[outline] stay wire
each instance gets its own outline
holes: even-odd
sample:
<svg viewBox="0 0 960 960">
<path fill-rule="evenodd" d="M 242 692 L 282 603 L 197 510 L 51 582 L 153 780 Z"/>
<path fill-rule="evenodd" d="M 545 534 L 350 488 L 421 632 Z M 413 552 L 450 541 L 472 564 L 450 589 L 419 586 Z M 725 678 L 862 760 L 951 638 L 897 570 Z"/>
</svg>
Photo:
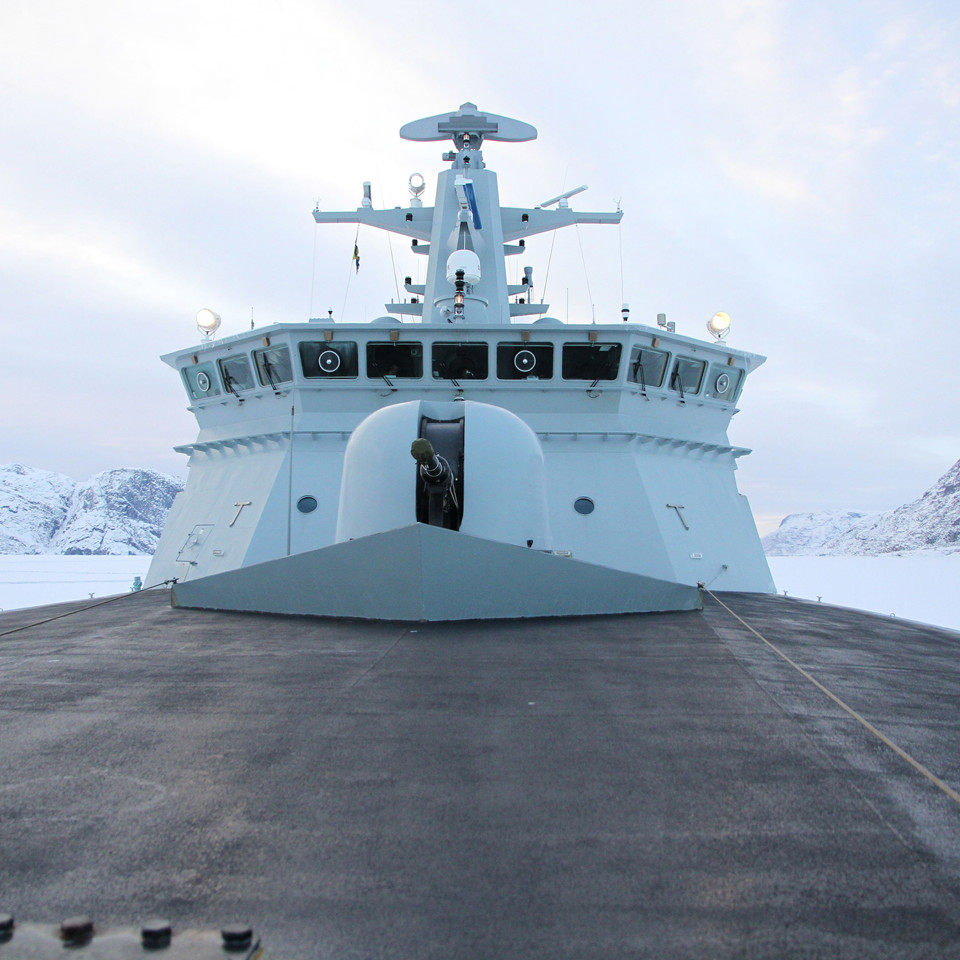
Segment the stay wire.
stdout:
<svg viewBox="0 0 960 960">
<path fill-rule="evenodd" d="M 541 304 L 545 303 L 545 299 L 550 272 L 550 267 L 552 260 L 553 253 L 557 230 L 552 231 L 551 243 L 545 275 L 541 298 Z"/>
<path fill-rule="evenodd" d="M 541 299 L 541 304 L 545 303 L 545 298 L 546 294 L 555 242 L 557 233 L 556 228 L 552 232 L 550 249 L 548 257 L 548 261 L 545 273 Z M 561 188 L 561 193 L 565 190 L 565 186 L 570 165 L 566 165 L 564 173 Z"/>
<path fill-rule="evenodd" d="M 701 590 L 707 594 L 757 638 L 851 717 L 958 805 L 960 805 L 960 794 L 885 735 L 865 718 L 842 700 L 771 642 L 764 637 L 706 587 L 702 586 Z"/>
<path fill-rule="evenodd" d="M 584 271 L 589 303 L 591 306 L 591 317 L 595 323 L 595 305 L 592 296 L 588 271 L 579 228 L 579 224 L 575 222 L 574 224 L 581 256 L 582 263 Z"/>
<path fill-rule="evenodd" d="M 624 276 L 623 255 L 622 232 L 622 221 L 618 223 L 618 236 L 619 258 L 620 273 L 621 305 L 624 303 Z M 617 211 L 620 212 L 620 202 L 618 199 L 617 204 Z"/>
<path fill-rule="evenodd" d="M 309 312 L 308 316 L 312 318 L 314 314 L 314 298 L 315 288 L 316 266 L 317 236 L 319 224 L 314 223 L 313 240 L 312 262 L 310 292 Z"/>
<path fill-rule="evenodd" d="M 390 231 L 386 231 L 389 251 L 395 284 L 397 303 L 401 302 L 401 298 L 399 288 L 399 284 L 392 245 L 392 235 Z M 386 210 L 382 184 L 378 168 L 378 188 L 381 198 L 381 208 Z"/>
</svg>

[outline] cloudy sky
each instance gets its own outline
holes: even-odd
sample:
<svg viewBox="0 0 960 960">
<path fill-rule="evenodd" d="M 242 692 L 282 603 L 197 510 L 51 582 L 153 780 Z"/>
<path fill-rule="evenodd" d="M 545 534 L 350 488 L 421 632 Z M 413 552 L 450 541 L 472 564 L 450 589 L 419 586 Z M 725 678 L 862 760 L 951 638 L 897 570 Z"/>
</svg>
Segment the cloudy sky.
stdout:
<svg viewBox="0 0 960 960">
<path fill-rule="evenodd" d="M 2 460 L 85 477 L 116 466 L 145 466 L 184 476 L 185 459 L 170 448 L 196 436 L 181 385 L 157 356 L 195 342 L 194 313 L 207 304 L 224 315 L 224 332 L 327 313 L 362 319 L 380 315 L 396 289 L 387 234 L 360 231 L 363 270 L 348 286 L 354 227 L 313 227 L 311 208 L 353 209 L 371 179 L 375 206 L 406 204 L 406 178 L 415 170 L 428 177 L 428 203 L 443 145 L 401 142 L 396 130 L 408 120 L 455 109 L 464 101 L 537 125 L 541 138 L 530 144 L 487 144 L 484 159 L 499 175 L 503 203 L 528 206 L 584 182 L 591 186 L 576 208 L 626 211 L 622 228 L 584 227 L 559 233 L 548 278 L 549 235 L 529 244 L 536 279 L 559 316 L 618 320 L 622 289 L 637 321 L 665 311 L 683 333 L 706 336 L 703 323 L 719 308 L 733 316 L 732 344 L 770 358 L 749 380 L 729 436 L 755 453 L 740 461 L 739 482 L 764 527 L 787 512 L 822 509 L 887 509 L 918 495 L 960 456 L 960 426 L 952 351 L 960 315 L 960 11 L 948 0 L 648 0 L 575 4 L 486 0 L 485 4 L 182 0 L 156 2 L 7 0 L 0 5 L 0 312 L 4 334 Z M 397 239 L 392 250 L 400 278 L 421 266 Z"/>
</svg>

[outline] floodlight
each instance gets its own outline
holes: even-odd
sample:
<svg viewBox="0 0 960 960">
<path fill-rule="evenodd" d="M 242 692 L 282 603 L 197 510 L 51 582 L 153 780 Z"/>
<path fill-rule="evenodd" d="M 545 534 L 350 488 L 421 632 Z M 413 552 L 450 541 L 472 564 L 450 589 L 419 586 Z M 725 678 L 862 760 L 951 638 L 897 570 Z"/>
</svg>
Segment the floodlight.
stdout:
<svg viewBox="0 0 960 960">
<path fill-rule="evenodd" d="M 718 340 L 723 339 L 729 331 L 731 320 L 728 314 L 722 311 L 714 314 L 706 325 L 709 332 Z"/>
<path fill-rule="evenodd" d="M 207 339 L 212 338 L 221 324 L 221 316 L 208 308 L 202 308 L 196 315 L 196 323 L 199 330 Z"/>
</svg>

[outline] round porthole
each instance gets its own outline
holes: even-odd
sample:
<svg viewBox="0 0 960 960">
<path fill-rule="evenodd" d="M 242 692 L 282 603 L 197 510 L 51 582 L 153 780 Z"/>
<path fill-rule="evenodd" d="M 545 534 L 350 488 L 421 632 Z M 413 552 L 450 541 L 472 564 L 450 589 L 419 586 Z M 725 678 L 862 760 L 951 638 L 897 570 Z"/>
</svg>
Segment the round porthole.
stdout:
<svg viewBox="0 0 960 960">
<path fill-rule="evenodd" d="M 199 371 L 196 375 L 196 386 L 199 391 L 204 393 L 208 391 L 210 387 L 210 380 L 208 375 L 203 371 Z"/>
<path fill-rule="evenodd" d="M 321 370 L 326 373 L 333 373 L 337 371 L 341 364 L 341 357 L 336 351 L 330 350 L 325 350 L 319 355 L 318 363 Z"/>
<path fill-rule="evenodd" d="M 307 495 L 300 498 L 297 502 L 297 509 L 304 514 L 314 511 L 317 507 L 318 503 L 315 497 Z"/>
<path fill-rule="evenodd" d="M 579 497 L 574 502 L 574 508 L 576 512 L 585 515 L 592 513 L 595 509 L 595 505 L 592 499 L 585 497 Z"/>
<path fill-rule="evenodd" d="M 722 394 L 726 393 L 730 385 L 730 379 L 727 373 L 722 373 L 717 376 L 715 383 L 715 389 L 718 394 Z"/>
<path fill-rule="evenodd" d="M 516 369 L 522 373 L 530 373 L 536 366 L 536 357 L 531 350 L 523 349 L 515 354 L 513 362 Z"/>
</svg>

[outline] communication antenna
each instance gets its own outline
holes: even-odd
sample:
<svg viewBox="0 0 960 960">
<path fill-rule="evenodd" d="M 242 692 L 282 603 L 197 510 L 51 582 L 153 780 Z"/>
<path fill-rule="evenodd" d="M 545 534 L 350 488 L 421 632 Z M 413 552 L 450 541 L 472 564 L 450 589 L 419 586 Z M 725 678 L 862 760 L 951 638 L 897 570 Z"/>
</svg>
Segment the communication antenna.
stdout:
<svg viewBox="0 0 960 960">
<path fill-rule="evenodd" d="M 675 332 L 676 328 L 676 323 L 673 321 L 667 321 L 666 314 L 664 313 L 657 313 L 657 322 L 658 326 L 670 332 Z"/>
</svg>

